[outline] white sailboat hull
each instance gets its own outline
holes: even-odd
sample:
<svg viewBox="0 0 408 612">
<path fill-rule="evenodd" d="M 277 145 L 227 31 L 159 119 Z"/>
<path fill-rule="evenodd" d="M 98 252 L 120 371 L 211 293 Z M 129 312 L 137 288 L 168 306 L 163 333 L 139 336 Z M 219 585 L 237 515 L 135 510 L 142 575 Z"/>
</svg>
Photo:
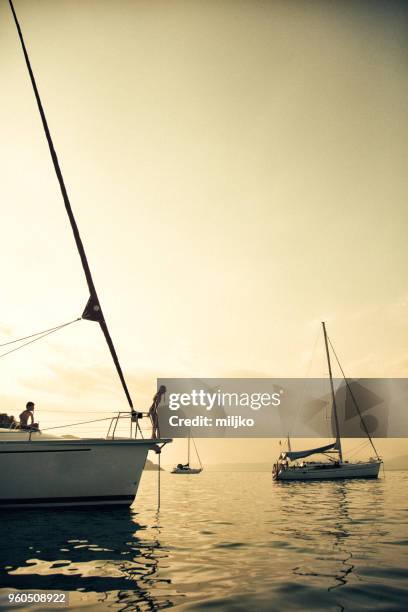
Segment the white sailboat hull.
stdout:
<svg viewBox="0 0 408 612">
<path fill-rule="evenodd" d="M 333 480 L 342 479 L 361 478 L 365 479 L 370 478 L 378 478 L 381 461 L 372 461 L 370 462 L 348 463 L 343 463 L 333 467 L 329 464 L 322 464 L 318 465 L 308 464 L 304 467 L 296 466 L 289 467 L 285 469 L 280 469 L 274 476 L 275 480 L 282 481 L 298 481 L 321 480 Z"/>
<path fill-rule="evenodd" d="M 160 440 L 140 440 L 80 439 L 70 440 L 62 439 L 4 440 L 4 436 L 0 438 L 0 509 L 23 507 L 111 506 L 130 506 L 135 498 L 149 449 L 153 449 Z"/>
</svg>

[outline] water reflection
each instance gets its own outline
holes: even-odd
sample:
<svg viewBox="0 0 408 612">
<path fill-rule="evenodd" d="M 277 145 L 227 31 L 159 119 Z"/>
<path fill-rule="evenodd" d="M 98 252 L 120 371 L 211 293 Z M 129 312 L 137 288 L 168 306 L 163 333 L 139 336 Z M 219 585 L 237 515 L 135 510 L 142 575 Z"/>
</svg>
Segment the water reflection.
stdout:
<svg viewBox="0 0 408 612">
<path fill-rule="evenodd" d="M 169 583 L 169 579 L 161 580 L 157 577 L 158 565 L 168 554 L 159 541 L 159 517 L 149 528 L 137 521 L 137 516 L 132 510 L 117 509 L 101 511 L 62 511 L 26 510 L 7 517 L 8 531 L 13 534 L 11 554 L 11 541 L 2 537 L 0 544 L 0 586 L 19 590 L 47 590 L 56 589 L 70 592 L 78 590 L 98 594 L 97 600 L 106 603 L 114 592 L 114 599 L 122 604 L 121 610 L 132 609 L 143 603 L 143 609 L 155 610 L 172 604 L 169 598 L 163 598 L 159 601 L 152 595 L 151 586 L 161 582 Z"/>
<path fill-rule="evenodd" d="M 353 554 L 349 546 L 347 541 L 351 534 L 349 527 L 351 520 L 349 509 L 350 503 L 348 496 L 348 483 L 343 481 L 329 485 L 328 494 L 328 499 L 330 507 L 329 511 L 329 515 L 325 517 L 328 522 L 332 516 L 332 526 L 322 530 L 325 536 L 325 544 L 327 547 L 327 555 L 330 555 L 330 560 L 335 562 L 332 571 L 322 573 L 321 571 L 302 571 L 301 567 L 297 567 L 293 568 L 293 574 L 303 576 L 315 576 L 319 577 L 332 578 L 335 583 L 327 587 L 327 591 L 332 591 L 339 587 L 347 584 L 349 576 L 355 569 L 355 565 L 351 561 Z M 317 556 L 316 561 L 328 561 L 329 557 L 328 556 Z M 330 554 L 330 548 L 333 554 Z"/>
<path fill-rule="evenodd" d="M 346 584 L 347 584 L 348 578 L 355 568 L 354 564 L 350 562 L 353 556 L 352 552 L 347 545 L 347 540 L 351 534 L 347 527 L 351 520 L 349 509 L 350 502 L 348 498 L 347 482 L 336 483 L 335 494 L 338 498 L 338 503 L 337 518 L 334 524 L 334 535 L 333 550 L 339 553 L 341 562 L 344 567 L 339 567 L 338 573 L 333 575 L 336 584 L 328 587 L 328 592 Z"/>
<path fill-rule="evenodd" d="M 0 584 L 3 588 L 61 590 L 69 592 L 74 610 L 86 605 L 86 610 L 151 610 L 180 605 L 190 611 L 208 609 L 259 610 L 309 610 L 402 609 L 407 597 L 406 576 L 403 555 L 407 540 L 404 530 L 408 521 L 405 493 L 408 473 L 387 474 L 387 480 L 273 484 L 269 473 L 213 473 L 206 471 L 197 478 L 181 478 L 162 473 L 162 502 L 160 516 L 156 512 L 157 479 L 154 473 L 145 473 L 136 504 L 136 510 L 47 512 L 42 510 L 4 513 L 0 518 L 3 528 L 0 544 Z"/>
<path fill-rule="evenodd" d="M 317 483 L 284 483 L 284 488 L 278 483 L 279 514 L 286 518 L 285 529 L 286 537 L 298 544 L 299 556 L 303 563 L 292 568 L 293 575 L 320 578 L 325 580 L 328 593 L 344 586 L 349 582 L 361 580 L 354 561 L 354 550 L 374 543 L 378 533 L 378 524 L 384 521 L 384 489 L 381 481 L 341 481 Z M 307 541 L 315 542 L 313 550 L 307 548 Z M 364 497 L 364 505 L 361 504 L 361 497 Z M 341 610 L 343 605 L 337 604 Z"/>
</svg>

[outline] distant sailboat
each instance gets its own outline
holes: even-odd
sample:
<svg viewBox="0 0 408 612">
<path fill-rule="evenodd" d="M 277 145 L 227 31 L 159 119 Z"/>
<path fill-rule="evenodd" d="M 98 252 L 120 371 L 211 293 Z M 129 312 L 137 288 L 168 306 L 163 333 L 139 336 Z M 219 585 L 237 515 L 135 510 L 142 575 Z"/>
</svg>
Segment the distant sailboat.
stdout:
<svg viewBox="0 0 408 612">
<path fill-rule="evenodd" d="M 367 461 L 351 462 L 343 460 L 341 440 L 330 358 L 329 343 L 325 323 L 322 323 L 330 381 L 332 400 L 332 407 L 336 432 L 336 439 L 333 443 L 312 449 L 297 451 L 291 451 L 290 440 L 288 435 L 288 452 L 282 452 L 273 467 L 273 479 L 279 481 L 292 481 L 327 480 L 357 478 L 377 478 L 382 461 L 378 454 L 347 380 L 342 369 L 342 373 L 360 418 L 362 426 L 376 455 Z M 326 461 L 303 461 L 313 455 L 325 455 Z"/>
<path fill-rule="evenodd" d="M 195 442 L 191 435 L 189 435 L 188 440 L 187 463 L 183 464 L 180 463 L 175 466 L 172 471 L 173 474 L 197 474 L 202 472 L 203 468 L 198 452 Z M 190 441 L 192 440 L 200 467 L 196 468 L 190 467 Z"/>
</svg>

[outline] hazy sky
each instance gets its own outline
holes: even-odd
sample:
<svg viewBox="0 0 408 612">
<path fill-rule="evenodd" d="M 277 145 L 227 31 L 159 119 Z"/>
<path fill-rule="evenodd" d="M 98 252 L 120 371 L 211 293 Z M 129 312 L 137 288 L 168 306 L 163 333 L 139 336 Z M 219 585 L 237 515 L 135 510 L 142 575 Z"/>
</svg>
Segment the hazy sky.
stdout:
<svg viewBox="0 0 408 612">
<path fill-rule="evenodd" d="M 103 308 L 138 408 L 145 408 L 154 392 L 156 376 L 211 376 L 234 375 L 299 376 L 325 374 L 321 342 L 310 360 L 321 319 L 325 319 L 347 373 L 353 376 L 407 376 L 408 309 L 407 108 L 407 4 L 394 2 L 212 1 L 14 0 L 75 213 L 85 243 Z M 88 293 L 54 173 L 8 3 L 0 2 L 1 146 L 0 150 L 1 256 L 2 268 L 0 335 L 5 341 L 73 319 L 82 313 Z M 37 402 L 43 427 L 127 406 L 98 325 L 83 321 L 43 342 L 0 360 L 1 410 L 17 414 L 28 398 Z M 202 443 L 208 460 L 233 453 L 260 461 L 268 457 L 269 441 L 260 444 Z"/>
</svg>

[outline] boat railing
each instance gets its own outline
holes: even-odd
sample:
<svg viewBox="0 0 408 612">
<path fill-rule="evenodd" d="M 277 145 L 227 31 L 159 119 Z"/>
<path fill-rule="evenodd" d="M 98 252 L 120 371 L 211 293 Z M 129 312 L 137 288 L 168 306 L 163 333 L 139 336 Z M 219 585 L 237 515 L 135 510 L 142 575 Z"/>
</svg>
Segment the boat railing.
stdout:
<svg viewBox="0 0 408 612">
<path fill-rule="evenodd" d="M 149 439 L 157 437 L 152 432 L 153 423 L 149 412 L 127 411 L 120 411 L 112 416 L 91 420 L 48 427 L 41 429 L 37 427 L 29 426 L 20 427 L 17 423 L 14 427 L 3 428 L 9 432 L 18 435 L 25 434 L 24 438 L 28 441 L 34 439 L 39 440 L 38 435 L 48 434 L 48 431 L 64 429 L 76 427 L 82 427 L 91 424 L 93 428 L 96 424 L 109 423 L 108 430 L 106 434 L 101 433 L 100 437 L 113 440 L 121 438 L 140 439 Z M 143 419 L 147 419 L 147 424 L 142 427 L 141 424 Z M 90 436 L 85 434 L 79 437 L 94 437 L 94 431 Z M 63 436 L 64 438 L 68 437 L 72 437 L 76 438 L 76 436 Z"/>
<path fill-rule="evenodd" d="M 144 437 L 143 431 L 141 427 L 140 422 L 143 418 L 148 417 L 149 419 L 149 413 L 145 412 L 129 411 L 124 412 L 120 411 L 114 416 L 113 416 L 110 422 L 107 434 L 107 439 L 115 439 L 121 424 L 128 419 L 129 423 L 129 437 L 136 440 L 139 436 L 142 440 Z"/>
</svg>

